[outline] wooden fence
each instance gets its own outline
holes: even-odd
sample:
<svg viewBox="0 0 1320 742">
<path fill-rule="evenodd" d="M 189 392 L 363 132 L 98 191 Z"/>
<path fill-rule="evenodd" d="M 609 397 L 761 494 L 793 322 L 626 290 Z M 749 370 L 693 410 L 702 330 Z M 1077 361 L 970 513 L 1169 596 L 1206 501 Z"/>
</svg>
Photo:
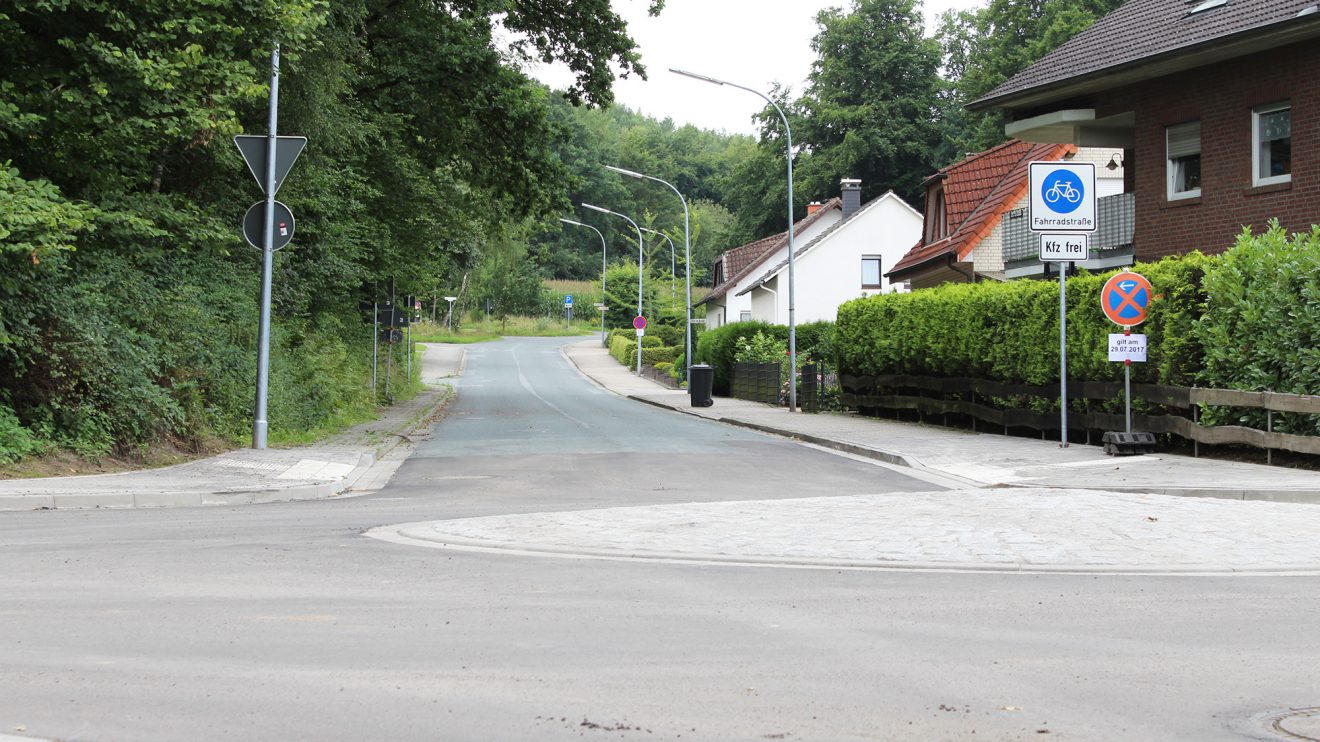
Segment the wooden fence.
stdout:
<svg viewBox="0 0 1320 742">
<path fill-rule="evenodd" d="M 736 363 L 733 369 L 733 378 L 731 384 L 731 397 L 777 405 L 780 400 L 780 363 Z"/>
<path fill-rule="evenodd" d="M 1199 453 L 1199 445 L 1247 445 L 1265 449 L 1320 455 L 1320 437 L 1273 432 L 1274 412 L 1320 414 L 1320 396 L 1142 384 L 1132 384 L 1134 406 L 1140 399 L 1157 408 L 1190 411 L 1190 417 L 1174 414 L 1133 414 L 1133 430 L 1179 436 L 1194 443 L 1194 452 Z M 1005 427 L 1024 427 L 1042 431 L 1059 430 L 1058 410 L 1045 412 L 1018 407 L 1004 408 L 982 403 L 992 398 L 1005 399 L 1029 397 L 1058 402 L 1059 384 L 1037 385 L 1008 384 L 984 379 L 929 377 L 898 375 L 863 376 L 840 375 L 843 405 L 862 410 L 912 410 L 921 415 L 963 415 L 972 419 L 974 430 L 978 421 Z M 1082 401 L 1085 410 L 1069 409 L 1069 429 L 1085 430 L 1089 441 L 1090 430 L 1124 430 L 1124 414 L 1090 409 L 1093 401 L 1121 399 L 1123 388 L 1122 382 L 1068 382 L 1070 402 Z M 1202 426 L 1198 420 L 1201 405 L 1248 408 L 1266 411 L 1266 431 L 1242 426 Z"/>
</svg>

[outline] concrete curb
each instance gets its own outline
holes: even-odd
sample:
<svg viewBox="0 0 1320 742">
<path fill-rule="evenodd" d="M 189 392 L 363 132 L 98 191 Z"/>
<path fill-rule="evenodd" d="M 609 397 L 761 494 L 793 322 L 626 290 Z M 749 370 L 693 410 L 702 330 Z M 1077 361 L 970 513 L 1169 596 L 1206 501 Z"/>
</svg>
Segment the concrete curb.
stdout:
<svg viewBox="0 0 1320 742">
<path fill-rule="evenodd" d="M 336 497 L 351 489 L 366 476 L 373 466 L 423 427 L 434 414 L 456 398 L 456 394 L 447 387 L 431 387 L 420 394 L 436 394 L 435 404 L 427 403 L 395 429 L 385 432 L 381 442 L 359 454 L 354 468 L 339 478 L 331 481 L 283 486 L 273 483 L 248 490 L 192 491 L 148 491 L 127 488 L 64 494 L 0 495 L 0 511 L 151 508 L 201 506 L 228 506 L 327 499 Z"/>
<path fill-rule="evenodd" d="M 1054 565 L 1019 562 L 995 564 L 952 562 L 893 561 L 766 556 L 681 553 L 638 550 L 622 550 L 490 541 L 425 532 L 435 526 L 434 521 L 380 527 L 368 530 L 364 535 L 390 542 L 466 551 L 619 561 L 642 561 L 733 566 L 751 566 L 808 569 L 837 569 L 879 571 L 1071 575 L 1179 576 L 1186 577 L 1254 576 L 1305 576 L 1320 575 L 1320 565 L 1282 565 L 1253 569 L 1236 568 L 1231 565 L 1210 565 L 1187 567 L 1160 565 Z"/>
</svg>

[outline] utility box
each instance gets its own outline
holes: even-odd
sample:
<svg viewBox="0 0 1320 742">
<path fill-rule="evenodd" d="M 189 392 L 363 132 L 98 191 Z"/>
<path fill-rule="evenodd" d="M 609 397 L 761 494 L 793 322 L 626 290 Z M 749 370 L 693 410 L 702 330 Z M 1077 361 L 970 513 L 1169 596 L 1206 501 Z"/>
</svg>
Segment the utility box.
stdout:
<svg viewBox="0 0 1320 742">
<path fill-rule="evenodd" d="M 713 367 L 706 364 L 697 364 L 690 367 L 689 388 L 691 407 L 708 407 L 713 405 Z"/>
</svg>

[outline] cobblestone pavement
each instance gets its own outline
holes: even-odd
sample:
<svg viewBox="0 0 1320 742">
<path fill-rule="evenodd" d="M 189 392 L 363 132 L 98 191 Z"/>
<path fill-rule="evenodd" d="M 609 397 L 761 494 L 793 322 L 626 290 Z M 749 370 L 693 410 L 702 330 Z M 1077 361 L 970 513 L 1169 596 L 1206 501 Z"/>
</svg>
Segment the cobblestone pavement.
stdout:
<svg viewBox="0 0 1320 742">
<path fill-rule="evenodd" d="M 450 546 L 506 549 L 553 554 L 889 568 L 933 568 L 1020 571 L 1078 571 L 1156 573 L 1320 573 L 1320 509 L 1313 505 L 1045 488 L 998 488 L 931 492 L 612 508 L 586 511 L 481 517 L 404 525 L 392 537 Z"/>
</svg>

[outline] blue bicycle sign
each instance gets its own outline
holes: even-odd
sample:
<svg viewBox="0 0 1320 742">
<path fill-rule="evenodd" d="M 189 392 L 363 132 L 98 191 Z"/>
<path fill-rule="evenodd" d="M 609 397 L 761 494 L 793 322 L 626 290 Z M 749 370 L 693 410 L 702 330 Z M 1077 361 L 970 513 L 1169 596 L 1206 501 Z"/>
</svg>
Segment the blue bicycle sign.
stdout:
<svg viewBox="0 0 1320 742">
<path fill-rule="evenodd" d="M 1085 194 L 1085 187 L 1081 179 L 1071 170 L 1059 169 L 1047 174 L 1041 186 L 1041 195 L 1044 201 L 1052 211 L 1062 214 L 1072 213 L 1081 203 Z"/>
</svg>

